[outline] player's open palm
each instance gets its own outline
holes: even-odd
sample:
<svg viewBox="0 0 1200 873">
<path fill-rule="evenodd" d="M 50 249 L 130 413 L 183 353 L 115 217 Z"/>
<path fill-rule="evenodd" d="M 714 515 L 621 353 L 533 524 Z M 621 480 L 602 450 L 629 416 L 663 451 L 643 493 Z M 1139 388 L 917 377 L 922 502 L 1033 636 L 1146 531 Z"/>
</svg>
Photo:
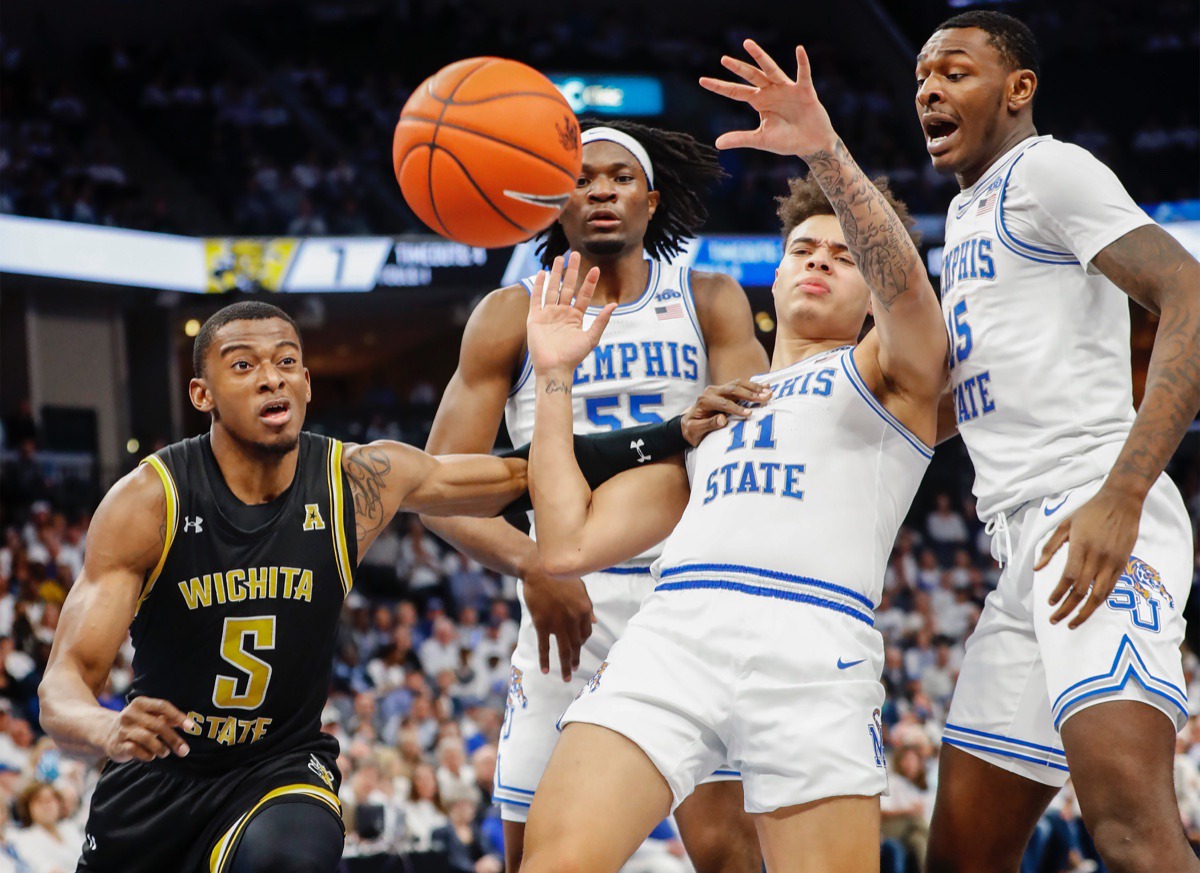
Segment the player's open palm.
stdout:
<svg viewBox="0 0 1200 873">
<path fill-rule="evenodd" d="M 721 64 L 750 84 L 734 83 L 708 77 L 699 80 L 702 87 L 720 95 L 749 104 L 759 114 L 760 122 L 756 130 L 727 132 L 718 137 L 715 144 L 718 149 L 753 148 L 784 155 L 805 155 L 832 148 L 836 136 L 827 112 L 818 99 L 812 80 L 808 57 L 802 45 L 796 48 L 797 72 L 794 81 L 754 40 L 746 39 L 744 46 L 758 66 L 724 55 Z"/>
<path fill-rule="evenodd" d="M 556 257 L 548 274 L 544 270 L 539 272 L 531 296 L 527 325 L 529 354 L 535 372 L 542 373 L 575 369 L 598 343 L 616 304 L 607 305 L 588 328 L 584 329 L 584 317 L 599 278 L 599 269 L 594 267 L 579 281 L 579 253 L 572 253 L 564 265 L 563 257 Z"/>
</svg>

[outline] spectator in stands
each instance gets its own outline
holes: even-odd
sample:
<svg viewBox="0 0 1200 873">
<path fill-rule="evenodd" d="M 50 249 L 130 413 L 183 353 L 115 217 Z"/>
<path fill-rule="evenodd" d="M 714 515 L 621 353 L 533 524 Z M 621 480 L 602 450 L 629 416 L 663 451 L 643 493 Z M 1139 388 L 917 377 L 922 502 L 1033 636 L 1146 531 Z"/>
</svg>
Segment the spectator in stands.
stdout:
<svg viewBox="0 0 1200 873">
<path fill-rule="evenodd" d="M 404 848 L 409 851 L 429 851 L 433 848 L 432 838 L 434 831 L 447 824 L 446 809 L 441 798 L 435 771 L 431 765 L 423 763 L 415 767 L 412 778 L 412 788 L 405 809 L 406 832 L 404 838 Z"/>
<path fill-rule="evenodd" d="M 929 516 L 926 526 L 927 535 L 941 563 L 948 563 L 955 547 L 968 541 L 969 532 L 962 516 L 954 510 L 949 494 L 941 493 L 935 499 L 935 510 Z"/>
<path fill-rule="evenodd" d="M 64 873 L 74 869 L 80 857 L 83 835 L 74 825 L 64 820 L 64 809 L 60 793 L 52 784 L 34 781 L 29 783 L 16 798 L 17 817 L 23 828 L 11 833 L 11 840 L 32 873 Z"/>
<path fill-rule="evenodd" d="M 896 750 L 889 771 L 889 793 L 881 798 L 881 835 L 886 839 L 895 839 L 902 843 L 912 859 L 915 870 L 923 869 L 929 833 L 929 824 L 932 812 L 933 796 L 928 783 L 926 761 L 920 744 L 903 745 Z"/>
</svg>

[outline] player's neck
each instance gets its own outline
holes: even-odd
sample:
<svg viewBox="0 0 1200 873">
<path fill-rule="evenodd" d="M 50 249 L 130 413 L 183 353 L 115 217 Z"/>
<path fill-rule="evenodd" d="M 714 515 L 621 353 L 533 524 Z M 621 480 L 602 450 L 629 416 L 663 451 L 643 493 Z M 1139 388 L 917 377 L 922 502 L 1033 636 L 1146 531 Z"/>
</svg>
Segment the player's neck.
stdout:
<svg viewBox="0 0 1200 873">
<path fill-rule="evenodd" d="M 852 339 L 838 338 L 817 339 L 783 335 L 782 331 L 777 337 L 771 362 L 771 372 L 784 369 L 816 354 L 854 343 Z"/>
<path fill-rule="evenodd" d="M 247 505 L 256 505 L 270 502 L 289 488 L 294 478 L 298 463 L 299 451 L 298 446 L 283 454 L 271 453 L 235 439 L 220 425 L 214 424 L 210 431 L 210 442 L 215 460 L 228 487 L 236 498 Z"/>
<path fill-rule="evenodd" d="M 970 188 L 992 168 L 1000 159 L 1017 145 L 1024 140 L 1038 135 L 1031 118 L 1026 118 L 1015 127 L 999 142 L 993 147 L 981 161 L 961 173 L 956 173 L 956 178 L 962 190 Z"/>
<path fill-rule="evenodd" d="M 591 305 L 601 307 L 610 303 L 624 304 L 637 300 L 645 292 L 650 272 L 650 262 L 645 259 L 644 250 L 640 248 L 611 259 L 594 259 L 583 253 L 581 258 L 580 277 L 594 266 L 600 268 L 600 278 L 593 296 Z"/>
</svg>

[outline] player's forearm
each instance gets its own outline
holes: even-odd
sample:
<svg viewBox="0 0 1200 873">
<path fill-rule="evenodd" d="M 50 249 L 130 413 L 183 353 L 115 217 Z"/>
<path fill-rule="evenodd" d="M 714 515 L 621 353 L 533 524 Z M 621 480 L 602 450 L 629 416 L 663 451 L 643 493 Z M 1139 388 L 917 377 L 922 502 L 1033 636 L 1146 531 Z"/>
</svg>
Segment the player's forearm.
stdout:
<svg viewBox="0 0 1200 873">
<path fill-rule="evenodd" d="M 835 211 L 856 264 L 867 282 L 875 301 L 887 310 L 906 293 L 916 294 L 929 285 L 919 254 L 906 228 L 887 201 L 854 160 L 842 140 L 835 135 L 828 148 L 799 156 L 807 163 Z"/>
<path fill-rule="evenodd" d="M 1181 286 L 1165 296 L 1147 375 L 1145 394 L 1130 434 L 1106 482 L 1106 487 L 1129 494 L 1132 498 L 1143 499 L 1165 468 L 1200 409 L 1200 301 L 1193 285 L 1189 288 Z M 1176 275 L 1180 282 L 1189 281 L 1187 272 Z M 1196 271 L 1193 267 L 1189 280 L 1196 282 Z"/>
<path fill-rule="evenodd" d="M 95 758 L 105 754 L 105 744 L 118 718 L 118 714 L 101 706 L 92 690 L 78 673 L 59 663 L 48 668 L 38 689 L 41 726 L 60 748 L 69 754 L 85 758 Z"/>
<path fill-rule="evenodd" d="M 573 444 L 572 373 L 538 373 L 536 383 L 536 405 L 533 444 L 535 448 L 531 453 L 531 492 L 534 503 L 539 552 L 548 571 L 553 574 L 570 573 L 578 554 L 588 518 L 592 491 L 578 465 Z"/>
<path fill-rule="evenodd" d="M 429 529 L 456 549 L 494 572 L 526 579 L 541 566 L 536 544 L 531 538 L 512 526 L 502 518 L 479 518 L 422 516 L 422 520 Z"/>
<path fill-rule="evenodd" d="M 526 492 L 528 485 L 526 472 L 527 464 L 523 459 L 494 457 L 486 455 L 462 455 L 437 457 L 435 471 L 423 485 L 411 493 L 405 507 L 429 515 L 491 517 L 500 514 L 504 508 Z"/>
</svg>

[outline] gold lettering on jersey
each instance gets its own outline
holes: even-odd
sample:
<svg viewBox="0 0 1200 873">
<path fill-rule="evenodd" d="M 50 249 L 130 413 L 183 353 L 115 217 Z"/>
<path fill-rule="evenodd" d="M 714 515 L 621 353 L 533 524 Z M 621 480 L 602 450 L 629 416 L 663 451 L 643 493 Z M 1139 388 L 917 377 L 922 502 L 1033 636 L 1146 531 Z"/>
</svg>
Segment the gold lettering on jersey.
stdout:
<svg viewBox="0 0 1200 873">
<path fill-rule="evenodd" d="M 326 526 L 320 512 L 320 503 L 305 504 L 306 515 L 303 527 L 303 531 L 320 530 L 324 530 Z"/>
<path fill-rule="evenodd" d="M 182 729 L 188 734 L 194 736 L 204 736 L 226 746 L 256 742 L 264 737 L 272 721 L 270 718 L 242 719 L 217 715 L 203 715 L 194 711 L 189 711 L 188 716 L 195 726 L 190 730 Z"/>
<path fill-rule="evenodd" d="M 216 572 L 180 581 L 178 587 L 189 610 L 250 600 L 281 599 L 300 600 L 311 603 L 314 583 L 312 570 L 292 567 L 260 567 L 244 569 L 234 569 L 223 572 Z M 278 582 L 281 576 L 283 581 L 282 587 Z"/>
</svg>

